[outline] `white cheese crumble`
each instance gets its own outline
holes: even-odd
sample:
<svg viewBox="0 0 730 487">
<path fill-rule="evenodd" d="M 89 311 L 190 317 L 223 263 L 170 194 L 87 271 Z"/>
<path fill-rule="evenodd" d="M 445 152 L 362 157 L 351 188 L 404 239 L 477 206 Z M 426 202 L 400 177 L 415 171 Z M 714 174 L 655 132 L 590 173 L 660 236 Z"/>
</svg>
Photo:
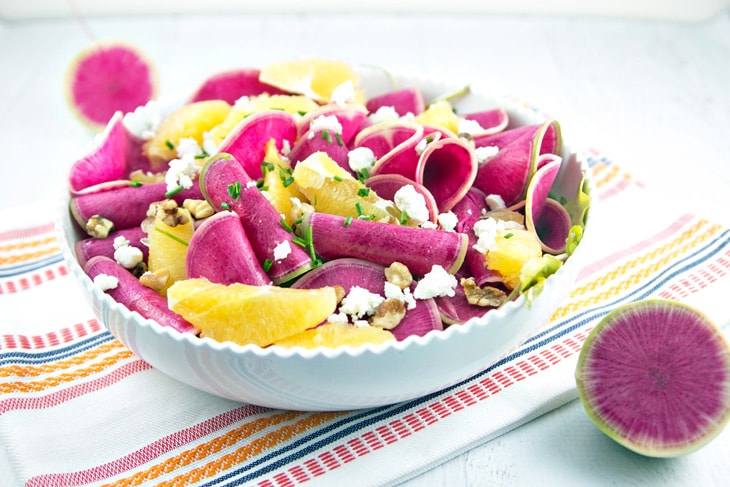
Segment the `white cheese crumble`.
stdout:
<svg viewBox="0 0 730 487">
<path fill-rule="evenodd" d="M 130 245 L 130 241 L 124 236 L 123 235 L 119 235 L 114 239 L 113 243 L 113 247 L 115 250 L 121 247 L 128 246 Z"/>
<path fill-rule="evenodd" d="M 253 104 L 252 106 L 251 100 L 249 96 L 244 95 L 240 97 L 235 101 L 233 105 L 232 110 L 237 111 L 249 111 L 253 109 Z"/>
<path fill-rule="evenodd" d="M 165 175 L 166 189 L 168 191 L 173 191 L 179 187 L 187 189 L 191 188 L 193 185 L 193 179 L 196 175 L 199 169 L 195 162 L 194 157 L 186 157 L 182 159 L 171 159 L 168 164 L 168 169 Z"/>
<path fill-rule="evenodd" d="M 380 305 L 385 299 L 381 296 L 358 286 L 353 286 L 345 297 L 341 300 L 339 311 L 350 316 L 355 320 L 368 316 L 373 314 L 376 307 Z"/>
<path fill-rule="evenodd" d="M 348 323 L 349 319 L 347 315 L 341 312 L 337 313 L 333 313 L 327 318 L 327 322 L 332 323 Z"/>
<path fill-rule="evenodd" d="M 490 250 L 494 245 L 497 233 L 499 231 L 514 229 L 523 229 L 524 227 L 519 223 L 514 221 L 500 220 L 489 217 L 476 221 L 473 227 L 473 231 L 478 240 L 472 247 L 479 252 L 484 254 Z"/>
<path fill-rule="evenodd" d="M 399 120 L 400 116 L 393 106 L 380 106 L 375 112 L 371 113 L 368 117 L 370 121 L 374 124 L 386 122 L 391 122 Z"/>
<path fill-rule="evenodd" d="M 400 188 L 394 195 L 394 201 L 398 209 L 406 213 L 410 220 L 419 225 L 429 220 L 430 214 L 424 196 L 416 191 L 414 185 L 408 184 Z"/>
<path fill-rule="evenodd" d="M 355 100 L 355 93 L 354 86 L 352 80 L 348 80 L 334 88 L 330 98 L 330 101 L 338 105 L 344 105 Z"/>
<path fill-rule="evenodd" d="M 364 169 L 370 169 L 376 161 L 376 157 L 371 149 L 367 147 L 358 147 L 348 152 L 348 164 L 351 170 L 355 172 L 360 172 Z"/>
<path fill-rule="evenodd" d="M 133 269 L 140 263 L 143 261 L 143 253 L 139 248 L 132 246 L 127 238 L 123 236 L 118 236 L 114 239 L 113 246 L 115 250 L 113 255 L 116 262 L 127 269 Z"/>
<path fill-rule="evenodd" d="M 484 131 L 484 128 L 475 120 L 460 118 L 457 125 L 457 130 L 459 134 L 465 134 L 472 135 Z"/>
<path fill-rule="evenodd" d="M 448 231 L 455 231 L 456 227 L 458 223 L 458 217 L 451 211 L 449 211 L 444 213 L 440 213 L 437 218 L 440 225 L 443 230 Z"/>
<path fill-rule="evenodd" d="M 396 299 L 400 301 L 405 303 L 408 310 L 413 310 L 416 306 L 416 301 L 411 292 L 410 288 L 405 288 L 402 291 L 400 287 L 395 284 L 386 281 L 384 284 L 384 294 L 387 299 Z"/>
<path fill-rule="evenodd" d="M 485 201 L 490 210 L 497 210 L 506 208 L 506 204 L 501 195 L 497 194 L 491 194 L 486 196 Z"/>
<path fill-rule="evenodd" d="M 273 252 L 274 260 L 279 261 L 285 259 L 292 251 L 290 244 L 288 240 L 283 240 L 275 246 Z"/>
<path fill-rule="evenodd" d="M 426 299 L 444 296 L 453 297 L 455 294 L 455 289 L 457 285 L 456 277 L 450 274 L 440 265 L 434 265 L 429 273 L 426 274 L 417 284 L 413 294 L 416 299 Z"/>
<path fill-rule="evenodd" d="M 117 277 L 101 273 L 95 276 L 93 280 L 94 285 L 102 291 L 105 291 L 117 288 L 119 282 Z"/>
<path fill-rule="evenodd" d="M 137 108 L 132 112 L 125 114 L 123 118 L 123 124 L 128 131 L 135 136 L 145 140 L 151 139 L 155 134 L 162 119 L 161 113 L 158 105 L 156 101 L 152 100 L 146 104 Z"/>
<path fill-rule="evenodd" d="M 314 133 L 326 130 L 330 131 L 333 135 L 338 134 L 342 135 L 343 129 L 341 124 L 335 115 L 320 115 L 311 121 L 310 126 L 310 137 L 312 137 Z"/>
<path fill-rule="evenodd" d="M 493 157 L 499 152 L 499 148 L 496 146 L 483 146 L 474 149 L 475 154 L 478 164 L 482 164 Z"/>
</svg>

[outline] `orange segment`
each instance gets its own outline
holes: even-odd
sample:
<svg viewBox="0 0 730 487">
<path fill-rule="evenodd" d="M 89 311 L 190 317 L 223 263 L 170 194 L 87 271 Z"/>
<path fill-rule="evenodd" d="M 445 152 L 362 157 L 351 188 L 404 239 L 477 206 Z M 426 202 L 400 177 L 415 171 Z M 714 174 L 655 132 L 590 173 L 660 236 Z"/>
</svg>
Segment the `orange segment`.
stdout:
<svg viewBox="0 0 730 487">
<path fill-rule="evenodd" d="M 380 328 L 370 326 L 358 327 L 346 324 L 334 323 L 328 323 L 312 329 L 310 329 L 276 342 L 274 344 L 288 348 L 299 346 L 309 349 L 313 349 L 320 346 L 334 348 L 343 345 L 349 345 L 354 347 L 366 344 L 377 344 L 396 339 L 390 331 Z"/>
<path fill-rule="evenodd" d="M 512 289 L 518 286 L 520 281 L 519 275 L 524 263 L 535 257 L 540 257 L 542 253 L 541 245 L 535 234 L 526 230 L 512 229 L 508 230 L 498 230 L 493 246 L 489 250 L 486 258 L 488 268 L 498 272 L 503 278 L 506 285 Z"/>
<path fill-rule="evenodd" d="M 296 198 L 301 201 L 306 201 L 306 196 L 302 193 L 294 182 L 291 166 L 290 162 L 280 155 L 273 140 L 267 144 L 263 170 L 263 184 L 262 189 L 264 194 L 276 209 L 284 218 L 288 225 L 292 226 L 297 218 L 292 211 L 294 206 L 291 198 Z"/>
<path fill-rule="evenodd" d="M 337 304 L 337 294 L 334 286 L 314 289 L 296 289 L 271 286 L 254 286 L 235 283 L 230 285 L 212 283 L 202 278 L 179 281 L 169 288 L 167 294 L 169 307 L 201 330 L 201 336 L 211 338 L 220 342 L 231 341 L 242 345 L 251 344 L 266 346 L 319 324 L 335 311 Z"/>
<path fill-rule="evenodd" d="M 269 64 L 261 69 L 259 79 L 263 82 L 289 92 L 302 94 L 322 103 L 329 103 L 335 88 L 350 80 L 355 88 L 358 83 L 358 76 L 349 64 L 340 61 L 325 59 L 302 59 L 304 60 L 286 61 Z"/>
<path fill-rule="evenodd" d="M 356 218 L 360 217 L 371 218 L 377 221 L 385 220 L 389 221 L 398 218 L 399 212 L 393 202 L 380 197 L 338 164 L 324 152 L 315 152 L 296 165 L 293 171 L 294 181 L 316 211 L 348 217 Z"/>
<path fill-rule="evenodd" d="M 149 226 L 148 237 L 149 254 L 148 261 L 148 271 L 155 273 L 163 271 L 169 272 L 168 284 L 160 293 L 164 295 L 168 286 L 176 281 L 186 278 L 186 260 L 187 246 L 192 236 L 194 229 L 194 222 L 189 211 L 176 205 L 170 200 L 158 205 L 153 224 Z M 169 208 L 165 212 L 162 207 Z M 175 213 L 171 217 L 170 213 Z M 176 221 L 180 222 L 172 225 Z"/>
<path fill-rule="evenodd" d="M 456 115 L 450 102 L 446 100 L 441 100 L 433 103 L 422 113 L 416 117 L 416 121 L 422 124 L 432 125 L 448 129 L 450 131 L 457 135 L 458 131 L 458 116 Z"/>
<path fill-rule="evenodd" d="M 176 147 L 182 138 L 194 138 L 202 148 L 204 140 L 204 133 L 209 131 L 224 121 L 231 110 L 231 106 L 227 102 L 220 100 L 210 100 L 187 104 L 174 112 L 162 121 L 153 138 L 143 145 L 143 150 L 150 159 L 153 166 L 159 168 L 168 161 L 177 157 Z"/>
</svg>

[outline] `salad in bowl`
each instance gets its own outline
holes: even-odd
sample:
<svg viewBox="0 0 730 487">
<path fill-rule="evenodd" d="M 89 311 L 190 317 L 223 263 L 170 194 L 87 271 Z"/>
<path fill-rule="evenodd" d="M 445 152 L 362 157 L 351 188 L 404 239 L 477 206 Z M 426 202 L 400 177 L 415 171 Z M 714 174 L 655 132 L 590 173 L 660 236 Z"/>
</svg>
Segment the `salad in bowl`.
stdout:
<svg viewBox="0 0 730 487">
<path fill-rule="evenodd" d="M 590 202 L 588 169 L 563 140 L 559 123 L 516 100 L 492 98 L 466 87 L 418 76 L 398 75 L 374 68 L 354 68 L 340 61 L 312 59 L 216 73 L 190 93 L 172 100 L 155 100 L 126 114 L 117 111 L 88 152 L 71 166 L 59 224 L 64 255 L 100 321 L 133 352 L 159 370 L 187 384 L 223 397 L 264 406 L 303 410 L 341 410 L 385 405 L 435 392 L 483 370 L 520 345 L 549 319 L 576 279 Z"/>
</svg>

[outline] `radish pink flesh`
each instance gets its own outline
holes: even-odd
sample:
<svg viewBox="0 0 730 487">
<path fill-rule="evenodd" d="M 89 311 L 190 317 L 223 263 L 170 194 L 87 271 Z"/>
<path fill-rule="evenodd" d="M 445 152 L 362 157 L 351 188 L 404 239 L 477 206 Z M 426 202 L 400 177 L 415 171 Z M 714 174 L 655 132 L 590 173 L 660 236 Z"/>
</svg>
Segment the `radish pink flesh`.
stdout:
<svg viewBox="0 0 730 487">
<path fill-rule="evenodd" d="M 127 170 L 126 151 L 129 135 L 122 122 L 123 118 L 122 112 L 116 112 L 109 122 L 93 148 L 84 156 L 73 164 L 70 171 L 69 180 L 71 193 L 76 193 L 84 188 L 111 181 L 127 178 Z"/>
<path fill-rule="evenodd" d="M 374 148 L 373 151 L 378 158 L 370 172 L 371 175 L 384 174 L 399 174 L 413 180 L 417 180 L 417 176 L 419 157 L 419 152 L 415 149 L 423 138 L 423 126 L 416 126 L 412 128 L 408 128 L 403 126 L 393 126 L 392 130 L 388 130 L 381 134 L 386 142 L 397 143 L 384 154 L 380 157 Z M 366 147 L 370 137 L 361 139 Z"/>
<path fill-rule="evenodd" d="M 283 94 L 284 92 L 277 88 L 259 81 L 260 70 L 253 68 L 244 68 L 217 73 L 205 80 L 197 89 L 191 97 L 189 103 L 208 100 L 223 100 L 232 105 L 242 96 L 256 96 L 264 93 L 273 94 Z"/>
<path fill-rule="evenodd" d="M 186 262 L 187 278 L 194 278 L 203 277 L 212 282 L 224 284 L 241 283 L 251 285 L 268 285 L 272 282 L 259 263 L 242 226 L 241 221 L 237 214 L 226 211 L 215 214 L 201 223 L 196 229 L 189 243 L 186 255 Z"/>
<path fill-rule="evenodd" d="M 357 286 L 384 297 L 384 288 L 386 280 L 384 272 L 386 268 L 382 265 L 360 259 L 350 258 L 332 260 L 309 272 L 294 283 L 291 287 L 309 289 L 338 285 L 344 288 L 345 292 L 349 292 L 352 287 Z M 443 325 L 433 299 L 427 300 L 417 300 L 415 308 L 407 311 L 405 317 L 392 331 L 397 340 L 402 340 L 411 335 L 421 336 L 432 330 L 443 330 Z"/>
<path fill-rule="evenodd" d="M 342 106 L 335 104 L 328 104 L 315 109 L 304 115 L 299 123 L 298 134 L 298 139 L 304 137 L 306 133 L 310 131 L 312 121 L 321 116 L 335 116 L 342 127 L 341 139 L 344 144 L 349 147 L 358 133 L 370 124 L 366 111 L 359 106 L 351 105 Z"/>
<path fill-rule="evenodd" d="M 303 225 L 311 228 L 314 249 L 323 258 L 327 260 L 345 257 L 359 258 L 387 266 L 396 261 L 400 262 L 407 266 L 414 275 L 423 275 L 429 272 L 434 265 L 439 265 L 449 272 L 455 272 L 463 262 L 468 242 L 467 236 L 460 233 L 355 219 L 349 222 L 343 217 L 321 213 L 312 213 L 306 216 Z"/>
<path fill-rule="evenodd" d="M 447 212 L 464 197 L 471 187 L 477 172 L 477 163 L 474 153 L 462 138 L 443 138 L 429 144 L 420 156 L 417 167 L 416 180 L 430 191 L 436 202 L 440 212 Z"/>
<path fill-rule="evenodd" d="M 83 194 L 72 197 L 70 201 L 70 209 L 75 219 L 83 229 L 89 218 L 95 215 L 99 215 L 110 220 L 114 223 L 114 229 L 119 230 L 140 225 L 145 218 L 149 207 L 151 203 L 166 199 L 166 183 L 158 183 L 144 184 L 138 187 L 128 185 L 110 190 Z M 185 199 L 202 199 L 202 194 L 198 185 L 194 184 L 191 188 L 183 190 L 169 197 L 181 205 Z"/>
<path fill-rule="evenodd" d="M 103 238 L 95 238 L 91 237 L 80 240 L 75 244 L 75 253 L 78 261 L 82 268 L 87 261 L 96 256 L 104 256 L 113 259 L 115 250 L 114 245 L 114 240 L 118 237 L 124 237 L 132 246 L 140 249 L 143 254 L 143 259 L 146 263 L 148 256 L 148 247 L 140 241 L 148 235 L 141 229 L 141 225 L 109 233 L 109 237 Z"/>
<path fill-rule="evenodd" d="M 537 170 L 531 179 L 527 191 L 525 201 L 525 209 L 526 223 L 533 224 L 539 220 L 539 219 L 553 183 L 560 169 L 561 159 L 553 159 L 548 163 Z"/>
<path fill-rule="evenodd" d="M 229 209 L 240 217 L 243 228 L 260 263 L 270 260 L 272 264 L 268 273 L 274 283 L 279 284 L 298 276 L 310 269 L 313 263 L 309 255 L 303 248 L 292 241 L 293 234 L 284 229 L 280 223 L 281 217 L 275 208 L 256 186 L 255 182 L 246 172 L 235 158 L 225 155 L 220 155 L 208 161 L 201 171 L 201 186 L 208 201 L 216 210 Z M 287 241 L 291 251 L 286 257 L 278 260 L 274 258 L 274 250 L 280 243 Z M 240 187 L 240 189 L 231 196 L 231 188 Z"/>
<path fill-rule="evenodd" d="M 548 199 L 545 203 L 539 219 L 534 224 L 534 230 L 541 242 L 543 251 L 553 254 L 558 254 L 565 251 L 568 236 L 572 225 L 570 215 L 566 209 L 558 202 L 552 199 Z M 529 223 L 528 230 L 533 225 Z"/>
<path fill-rule="evenodd" d="M 511 128 L 497 133 L 492 134 L 488 133 L 484 134 L 476 134 L 472 137 L 476 147 L 495 146 L 501 149 L 514 141 L 523 137 L 528 134 L 534 135 L 540 128 L 541 124 L 535 124 Z"/>
<path fill-rule="evenodd" d="M 390 201 L 394 200 L 395 193 L 404 186 L 411 185 L 417 193 L 423 196 L 429 212 L 431 222 L 436 223 L 438 215 L 438 206 L 431 192 L 424 186 L 399 174 L 381 174 L 370 177 L 364 181 L 365 185 L 373 190 L 380 197 Z"/>
<path fill-rule="evenodd" d="M 481 135 L 495 134 L 505 130 L 509 122 L 509 118 L 507 112 L 502 108 L 494 108 L 496 109 L 487 110 L 465 114 L 464 118 L 468 120 L 472 120 L 477 122 L 483 130 L 477 133 Z"/>
<path fill-rule="evenodd" d="M 396 112 L 401 116 L 411 113 L 414 115 L 418 115 L 424 111 L 425 105 L 422 94 L 419 88 L 415 87 L 407 87 L 370 98 L 366 103 L 366 107 L 372 114 L 382 107 L 393 107 Z"/>
<path fill-rule="evenodd" d="M 131 273 L 111 259 L 103 256 L 96 256 L 87 262 L 84 269 L 92 280 L 99 275 L 113 276 L 119 280 L 116 288 L 105 291 L 116 301 L 125 306 L 130 310 L 138 313 L 145 318 L 153 320 L 163 326 L 172 328 L 180 332 L 197 334 L 198 330 L 194 326 L 172 311 L 168 307 L 167 299 L 162 296 L 155 291 L 142 285 Z"/>
<path fill-rule="evenodd" d="M 340 144 L 336 137 L 329 131 L 317 131 L 313 132 L 308 132 L 294 144 L 288 156 L 293 168 L 299 162 L 316 152 L 324 152 L 341 167 L 354 176 L 354 171 L 350 168 L 348 156 L 349 150 L 344 144 Z"/>
<path fill-rule="evenodd" d="M 383 157 L 400 145 L 407 144 L 414 148 L 417 143 L 421 140 L 423 132 L 423 128 L 418 125 L 401 123 L 384 123 L 374 125 L 363 130 L 355 137 L 355 147 L 366 147 L 371 149 L 378 160 Z"/>
<path fill-rule="evenodd" d="M 231 154 L 252 178 L 257 179 L 262 177 L 261 165 L 265 156 L 266 146 L 272 138 L 280 151 L 285 141 L 293 145 L 297 134 L 297 126 L 293 116 L 281 110 L 264 110 L 248 116 L 233 129 L 219 145 L 217 152 Z"/>
<path fill-rule="evenodd" d="M 435 301 L 442 319 L 446 324 L 462 324 L 472 318 L 481 317 L 494 307 L 485 307 L 473 305 L 468 303 L 463 287 L 459 284 L 455 290 L 455 295 L 452 297 L 436 297 Z"/>
</svg>

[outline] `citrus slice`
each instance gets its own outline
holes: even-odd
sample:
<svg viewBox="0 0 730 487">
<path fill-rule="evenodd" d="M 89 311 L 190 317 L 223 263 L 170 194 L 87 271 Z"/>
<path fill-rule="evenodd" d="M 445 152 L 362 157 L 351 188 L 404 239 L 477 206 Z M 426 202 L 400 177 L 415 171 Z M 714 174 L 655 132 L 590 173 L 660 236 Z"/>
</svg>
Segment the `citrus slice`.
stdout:
<svg viewBox="0 0 730 487">
<path fill-rule="evenodd" d="M 435 126 L 444 128 L 455 134 L 458 134 L 458 117 L 454 111 L 453 107 L 449 101 L 445 100 L 440 100 L 429 105 L 427 109 L 416 117 L 416 121 L 422 124 Z"/>
<path fill-rule="evenodd" d="M 101 130 L 112 117 L 116 111 L 131 112 L 150 101 L 155 95 L 157 88 L 157 75 L 154 66 L 139 49 L 124 43 L 108 41 L 94 43 L 76 56 L 67 70 L 65 82 L 66 99 L 79 119 L 94 130 Z"/>
<path fill-rule="evenodd" d="M 524 264 L 531 259 L 542 256 L 542 250 L 540 242 L 534 233 L 524 230 L 511 229 L 507 230 L 498 230 L 494 239 L 494 244 L 487 253 L 487 268 L 498 272 L 502 277 L 506 285 L 512 289 L 518 286 L 520 281 L 520 272 Z"/>
<path fill-rule="evenodd" d="M 355 347 L 366 344 L 377 344 L 386 342 L 395 339 L 393 334 L 389 331 L 381 328 L 370 326 L 357 327 L 348 324 L 332 323 L 328 323 L 317 327 L 306 330 L 300 333 L 275 342 L 275 345 L 277 345 L 289 348 L 297 346 L 309 349 L 313 349 L 321 346 L 325 347 L 334 348 L 340 346 L 347 345 Z"/>
<path fill-rule="evenodd" d="M 376 221 L 391 220 L 399 217 L 399 212 L 393 202 L 380 197 L 338 164 L 324 152 L 315 152 L 297 164 L 293 171 L 294 181 L 302 192 L 317 211 L 346 217 L 371 219 Z"/>
<path fill-rule="evenodd" d="M 161 122 L 153 138 L 143 144 L 143 150 L 149 158 L 153 168 L 160 168 L 167 162 L 177 156 L 176 148 L 180 140 L 184 138 L 194 138 L 202 148 L 204 141 L 204 134 L 223 122 L 231 111 L 231 105 L 221 100 L 211 100 L 186 104 L 171 114 Z"/>
<path fill-rule="evenodd" d="M 298 217 L 293 211 L 294 205 L 292 198 L 296 198 L 300 201 L 305 201 L 306 197 L 294 182 L 291 166 L 290 162 L 279 154 L 275 141 L 271 140 L 267 145 L 263 168 L 263 182 L 262 189 L 263 193 L 284 219 L 288 225 L 292 226 Z"/>
<path fill-rule="evenodd" d="M 305 95 L 321 103 L 329 102 L 335 89 L 348 81 L 352 82 L 353 86 L 357 86 L 358 76 L 349 64 L 337 60 L 321 59 L 304 59 L 272 63 L 262 68 L 259 77 L 260 81 L 289 92 Z"/>
<path fill-rule="evenodd" d="M 229 341 L 243 345 L 250 344 L 265 346 L 318 325 L 335 311 L 337 304 L 337 292 L 335 287 L 324 287 L 310 290 L 286 288 L 274 286 L 255 286 L 236 283 L 228 285 L 212 283 L 202 278 L 177 281 L 168 290 L 167 295 L 170 308 L 201 330 L 201 336 L 208 337 L 220 342 Z"/>
<path fill-rule="evenodd" d="M 186 278 L 186 258 L 187 248 L 194 231 L 194 222 L 188 210 L 177 206 L 174 201 L 168 200 L 157 205 L 153 224 L 149 227 L 147 244 L 149 249 L 148 270 L 154 273 L 163 273 L 168 276 L 166 285 L 159 290 L 163 296 L 171 283 Z"/>
</svg>

